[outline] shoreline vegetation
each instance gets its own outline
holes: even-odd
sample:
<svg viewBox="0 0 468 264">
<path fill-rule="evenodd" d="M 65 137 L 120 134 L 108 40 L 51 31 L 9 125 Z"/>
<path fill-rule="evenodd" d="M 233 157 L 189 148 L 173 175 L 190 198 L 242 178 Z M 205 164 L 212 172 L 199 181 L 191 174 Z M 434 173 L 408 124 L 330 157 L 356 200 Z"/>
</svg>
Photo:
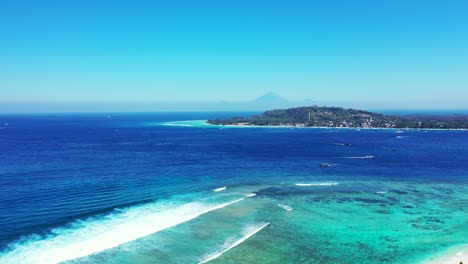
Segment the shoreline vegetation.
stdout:
<svg viewBox="0 0 468 264">
<path fill-rule="evenodd" d="M 279 109 L 266 111 L 262 114 L 249 117 L 235 117 L 219 119 L 207 120 L 207 124 L 225 126 L 250 126 L 273 127 L 302 127 L 325 128 L 370 128 L 403 129 L 407 128 L 414 129 L 468 129 L 468 115 L 407 115 L 403 116 L 387 115 L 361 110 L 351 109 L 347 109 L 339 107 L 328 107 L 310 106 L 285 109 Z"/>
</svg>

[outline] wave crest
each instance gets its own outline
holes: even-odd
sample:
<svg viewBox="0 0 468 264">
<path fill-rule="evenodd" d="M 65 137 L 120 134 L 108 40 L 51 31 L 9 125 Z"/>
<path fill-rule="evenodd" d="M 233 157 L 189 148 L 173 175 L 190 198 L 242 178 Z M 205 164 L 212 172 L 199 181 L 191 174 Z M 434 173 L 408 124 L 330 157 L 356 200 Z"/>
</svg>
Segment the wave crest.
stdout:
<svg viewBox="0 0 468 264">
<path fill-rule="evenodd" d="M 226 252 L 235 247 L 239 245 L 249 238 L 257 233 L 270 224 L 270 222 L 266 222 L 268 223 L 261 223 L 257 224 L 249 225 L 244 228 L 242 233 L 242 237 L 238 239 L 232 237 L 226 240 L 222 247 L 222 249 L 204 256 L 200 261 L 199 264 L 201 264 L 206 263 L 219 257 Z"/>
<path fill-rule="evenodd" d="M 101 218 L 93 218 L 83 221 L 78 221 L 67 227 L 63 227 L 52 230 L 51 234 L 45 237 L 35 235 L 11 245 L 8 249 L 0 254 L 0 263 L 57 263 L 91 255 L 138 239 L 191 220 L 199 216 L 244 200 L 245 197 L 228 202 L 215 204 L 209 204 L 197 202 L 191 202 L 177 206 L 172 203 L 155 203 L 134 207 L 124 210 L 117 211 Z"/>
</svg>

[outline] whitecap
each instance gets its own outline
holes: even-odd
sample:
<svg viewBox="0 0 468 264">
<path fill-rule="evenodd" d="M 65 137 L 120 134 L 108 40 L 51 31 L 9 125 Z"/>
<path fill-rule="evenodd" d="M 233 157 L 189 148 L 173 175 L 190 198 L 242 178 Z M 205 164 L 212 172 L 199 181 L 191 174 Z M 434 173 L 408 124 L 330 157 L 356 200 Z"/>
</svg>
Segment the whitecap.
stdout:
<svg viewBox="0 0 468 264">
<path fill-rule="evenodd" d="M 212 190 L 215 192 L 219 192 L 223 191 L 228 187 L 222 187 L 218 188 Z"/>
<path fill-rule="evenodd" d="M 277 205 L 287 211 L 289 211 L 293 210 L 293 208 L 287 205 L 279 204 L 277 204 Z"/>
<path fill-rule="evenodd" d="M 219 257 L 226 252 L 235 247 L 239 245 L 245 241 L 249 238 L 257 233 L 270 224 L 270 222 L 266 222 L 268 223 L 263 223 L 251 225 L 246 226 L 243 230 L 241 239 L 237 239 L 232 237 L 226 240 L 222 246 L 221 250 L 210 253 L 202 257 L 200 261 L 198 262 L 201 264 L 206 263 Z"/>
<path fill-rule="evenodd" d="M 25 264 L 34 263 L 58 263 L 71 260 L 101 252 L 175 226 L 191 220 L 199 216 L 244 200 L 244 197 L 230 202 L 212 204 L 193 202 L 177 205 L 170 203 L 153 203 L 122 210 L 117 210 L 106 216 L 98 218 L 92 218 L 82 221 L 77 221 L 66 227 L 62 227 L 52 230 L 50 235 L 43 237 L 36 235 L 7 246 L 7 250 L 0 253 L 0 263 L 21 263 Z"/>
<path fill-rule="evenodd" d="M 336 182 L 321 182 L 319 183 L 297 183 L 294 185 L 298 186 L 302 186 L 300 187 L 307 186 L 334 186 L 340 184 Z"/>
</svg>

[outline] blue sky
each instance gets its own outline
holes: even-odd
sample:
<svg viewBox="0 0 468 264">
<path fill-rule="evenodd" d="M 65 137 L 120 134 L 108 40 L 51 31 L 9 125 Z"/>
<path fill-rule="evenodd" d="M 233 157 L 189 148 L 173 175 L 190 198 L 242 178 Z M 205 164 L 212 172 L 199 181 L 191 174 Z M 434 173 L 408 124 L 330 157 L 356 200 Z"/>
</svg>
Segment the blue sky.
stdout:
<svg viewBox="0 0 468 264">
<path fill-rule="evenodd" d="M 15 104 L 28 105 L 42 104 L 72 102 L 77 105 L 104 102 L 116 104 L 138 102 L 198 102 L 228 100 L 238 101 L 249 100 L 271 91 L 293 100 L 307 98 L 320 102 L 368 108 L 437 108 L 468 108 L 468 1 L 404 1 L 400 0 L 364 1 L 359 0 L 283 1 L 206 1 L 202 0 L 192 1 L 38 1 L 4 0 L 0 2 L 0 100 L 10 106 Z"/>
</svg>

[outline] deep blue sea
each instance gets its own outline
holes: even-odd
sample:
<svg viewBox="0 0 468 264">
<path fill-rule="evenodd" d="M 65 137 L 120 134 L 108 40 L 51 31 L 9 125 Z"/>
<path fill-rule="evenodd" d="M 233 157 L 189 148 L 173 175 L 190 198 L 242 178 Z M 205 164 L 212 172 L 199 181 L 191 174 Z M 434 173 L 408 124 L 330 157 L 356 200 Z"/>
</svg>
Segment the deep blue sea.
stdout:
<svg viewBox="0 0 468 264">
<path fill-rule="evenodd" d="M 392 192 L 396 195 L 424 193 L 431 196 L 406 201 L 417 204 L 423 198 L 450 204 L 458 211 L 457 221 L 468 222 L 463 203 L 467 201 L 468 165 L 468 131 L 418 130 L 293 129 L 289 128 L 234 128 L 194 125 L 190 122 L 170 122 L 246 115 L 250 113 L 113 113 L 109 114 L 70 114 L 2 115 L 0 121 L 0 263 L 51 263 L 63 261 L 97 263 L 194 263 L 204 260 L 222 263 L 236 263 L 236 256 L 242 253 L 244 260 L 252 257 L 252 262 L 288 263 L 280 260 L 281 255 L 250 256 L 246 248 L 255 247 L 256 252 L 267 252 L 266 247 L 281 249 L 270 238 L 280 230 L 303 228 L 329 237 L 329 233 L 319 233 L 326 230 L 334 234 L 341 229 L 310 229 L 311 220 L 296 222 L 331 204 L 322 198 L 347 194 L 372 195 Z M 432 217 L 438 212 L 440 222 L 434 222 L 440 229 L 430 225 L 431 233 L 422 227 L 419 231 L 436 241 L 439 233 L 457 229 L 458 236 L 448 235 L 442 244 L 432 244 L 434 251 L 466 242 L 466 226 L 442 218 L 446 211 L 430 207 Z M 288 247 L 305 253 L 303 263 L 335 263 L 346 252 L 325 254 L 325 247 L 309 252 L 305 249 L 299 250 L 294 243 Z M 401 204 L 402 215 L 410 208 L 425 208 L 399 202 L 407 197 L 388 196 L 379 206 L 386 209 Z M 349 206 L 361 206 L 366 202 L 374 206 L 376 198 L 348 197 L 335 200 L 338 207 L 349 200 Z M 398 263 L 407 256 L 405 245 L 410 244 L 402 240 L 399 253 L 380 263 Z M 299 214 L 290 223 L 278 216 L 282 212 Z M 234 234 L 247 240 L 226 246 Z M 288 212 L 275 205 L 286 202 L 295 209 Z M 207 228 L 226 223 L 216 235 Z M 312 210 L 310 206 L 317 206 L 316 195 L 321 195 L 322 207 Z M 222 215 L 222 211 L 235 206 L 239 209 Z M 347 244 L 330 240 L 328 247 Z M 420 249 L 421 255 L 429 253 L 430 245 Z M 407 228 L 419 228 L 421 223 L 411 222 Z M 336 217 L 324 213 L 319 216 L 330 220 Z M 376 241 L 362 241 L 371 248 Z M 358 242 L 350 242 L 349 247 L 359 246 Z M 227 219 L 237 219 L 229 227 Z M 301 259 L 289 259 L 291 263 L 299 263 Z M 382 215 L 382 221 L 387 221 L 389 216 Z M 334 228 L 347 216 L 334 223 Z M 319 241 L 309 242 L 314 245 L 318 247 Z M 325 162 L 331 167 L 319 167 Z M 383 191 L 375 186 L 386 186 Z M 414 217 L 409 213 L 404 217 Z"/>
</svg>

